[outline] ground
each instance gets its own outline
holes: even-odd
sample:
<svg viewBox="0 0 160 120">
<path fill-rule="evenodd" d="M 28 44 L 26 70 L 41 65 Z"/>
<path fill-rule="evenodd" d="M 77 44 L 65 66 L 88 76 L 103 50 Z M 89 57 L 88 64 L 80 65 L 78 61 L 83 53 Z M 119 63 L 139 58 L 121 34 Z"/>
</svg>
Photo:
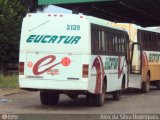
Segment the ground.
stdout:
<svg viewBox="0 0 160 120">
<path fill-rule="evenodd" d="M 152 88 L 150 92 L 146 94 L 140 92 L 142 91 L 138 90 L 128 90 L 125 92 L 123 94 L 120 101 L 113 101 L 111 95 L 106 95 L 106 98 L 105 103 L 103 107 L 91 107 L 86 105 L 85 96 L 80 96 L 79 99 L 75 100 L 70 99 L 69 97 L 65 95 L 61 95 L 59 105 L 55 106 L 45 106 L 41 105 L 41 103 L 39 99 L 39 92 L 34 92 L 22 91 L 18 89 L 11 90 L 1 90 L 0 99 L 0 114 L 52 114 L 113 114 L 117 113 L 122 114 L 160 114 L 160 91 L 156 90 L 157 89 Z M 7 92 L 5 94 L 1 94 L 5 92 Z"/>
</svg>

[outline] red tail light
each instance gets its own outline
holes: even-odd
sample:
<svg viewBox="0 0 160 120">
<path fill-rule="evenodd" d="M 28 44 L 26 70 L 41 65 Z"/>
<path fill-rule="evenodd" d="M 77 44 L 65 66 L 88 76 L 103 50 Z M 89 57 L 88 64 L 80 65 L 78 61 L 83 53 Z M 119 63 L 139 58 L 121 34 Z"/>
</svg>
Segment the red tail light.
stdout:
<svg viewBox="0 0 160 120">
<path fill-rule="evenodd" d="M 24 62 L 19 62 L 19 73 L 20 75 L 24 75 Z"/>
<path fill-rule="evenodd" d="M 83 16 L 80 16 L 80 18 L 83 18 Z"/>
<path fill-rule="evenodd" d="M 82 73 L 82 77 L 84 78 L 88 78 L 88 73 L 89 65 L 88 64 L 84 64 L 83 66 Z"/>
</svg>

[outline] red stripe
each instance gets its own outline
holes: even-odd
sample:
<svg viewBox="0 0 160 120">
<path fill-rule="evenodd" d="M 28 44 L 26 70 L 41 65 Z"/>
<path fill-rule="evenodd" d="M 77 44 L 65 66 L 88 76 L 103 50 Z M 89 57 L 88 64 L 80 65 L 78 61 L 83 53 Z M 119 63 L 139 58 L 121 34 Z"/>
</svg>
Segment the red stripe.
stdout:
<svg viewBox="0 0 160 120">
<path fill-rule="evenodd" d="M 102 85 L 101 84 L 104 77 L 104 69 L 102 60 L 100 56 L 99 56 L 96 58 L 95 59 L 93 63 L 92 68 L 95 67 L 97 73 L 96 80 L 95 93 L 95 94 L 99 94 L 101 91 Z"/>
<path fill-rule="evenodd" d="M 118 79 L 120 79 L 121 75 L 122 75 L 124 66 L 124 61 L 123 64 L 122 68 L 120 68 L 121 64 L 121 60 L 123 60 L 121 58 L 123 57 L 119 56 L 118 63 Z"/>
<path fill-rule="evenodd" d="M 142 57 L 142 65 L 148 65 L 148 60 L 147 56 L 145 52 L 143 52 Z"/>
</svg>

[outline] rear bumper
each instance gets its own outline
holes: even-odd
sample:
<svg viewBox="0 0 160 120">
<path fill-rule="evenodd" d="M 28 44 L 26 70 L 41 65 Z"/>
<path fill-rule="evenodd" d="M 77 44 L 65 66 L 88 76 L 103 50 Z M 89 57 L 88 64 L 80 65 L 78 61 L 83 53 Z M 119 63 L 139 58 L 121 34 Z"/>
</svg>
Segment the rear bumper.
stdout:
<svg viewBox="0 0 160 120">
<path fill-rule="evenodd" d="M 86 81 L 79 81 L 75 80 L 69 81 L 64 80 L 66 81 L 61 80 L 57 81 L 53 80 L 37 80 L 25 79 L 21 79 L 20 78 L 19 83 L 20 88 L 25 89 L 30 89 L 45 90 L 45 89 L 48 90 L 82 90 L 87 91 L 88 89 L 88 82 Z"/>
</svg>

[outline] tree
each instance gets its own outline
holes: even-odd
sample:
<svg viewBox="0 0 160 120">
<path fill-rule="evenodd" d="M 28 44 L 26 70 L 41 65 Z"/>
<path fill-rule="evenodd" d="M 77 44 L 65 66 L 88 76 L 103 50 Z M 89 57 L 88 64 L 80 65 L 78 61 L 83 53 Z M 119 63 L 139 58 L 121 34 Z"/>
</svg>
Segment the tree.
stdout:
<svg viewBox="0 0 160 120">
<path fill-rule="evenodd" d="M 21 27 L 22 19 L 26 13 L 27 9 L 22 3 L 20 0 L 0 0 L 0 70 L 1 72 L 3 68 L 4 70 L 5 63 L 13 62 L 17 62 L 18 63 L 19 44 L 20 36 Z"/>
<path fill-rule="evenodd" d="M 0 0 L 0 74 L 2 70 L 3 72 L 4 70 L 6 65 L 4 65 L 12 62 L 13 63 L 18 63 L 19 53 L 20 36 L 21 30 L 21 26 L 23 17 L 25 16 L 27 12 L 36 12 L 37 10 L 41 10 L 46 6 L 38 6 L 38 0 Z"/>
<path fill-rule="evenodd" d="M 45 5 L 41 6 L 38 5 L 38 0 L 22 0 L 23 3 L 26 7 L 27 5 L 28 11 L 28 12 L 32 12 L 31 13 L 38 11 L 37 10 L 41 11 L 42 9 L 46 7 Z"/>
</svg>

